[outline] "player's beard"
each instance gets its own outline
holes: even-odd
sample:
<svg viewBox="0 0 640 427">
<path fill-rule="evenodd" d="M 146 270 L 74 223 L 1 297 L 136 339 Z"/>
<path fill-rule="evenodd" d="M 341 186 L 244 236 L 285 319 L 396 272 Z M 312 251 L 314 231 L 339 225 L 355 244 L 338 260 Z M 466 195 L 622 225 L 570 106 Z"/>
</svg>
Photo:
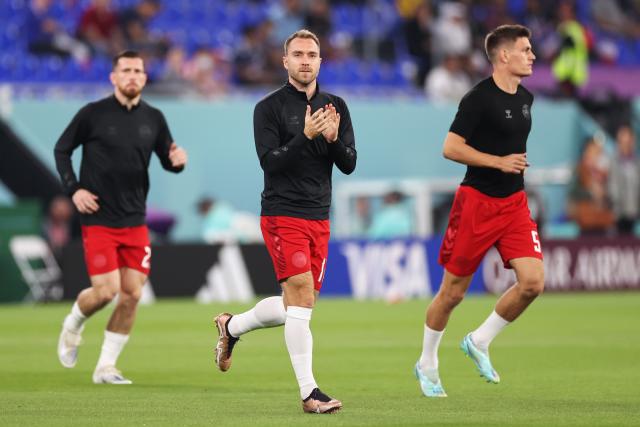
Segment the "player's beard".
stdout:
<svg viewBox="0 0 640 427">
<path fill-rule="evenodd" d="M 305 74 L 300 71 L 290 74 L 291 79 L 292 79 L 298 83 L 303 86 L 307 86 L 313 82 L 317 78 L 318 72 L 311 69 Z"/>
<path fill-rule="evenodd" d="M 124 85 L 126 86 L 120 88 L 120 92 L 126 97 L 131 100 L 134 99 L 140 95 L 142 90 L 141 87 L 134 85 Z"/>
</svg>

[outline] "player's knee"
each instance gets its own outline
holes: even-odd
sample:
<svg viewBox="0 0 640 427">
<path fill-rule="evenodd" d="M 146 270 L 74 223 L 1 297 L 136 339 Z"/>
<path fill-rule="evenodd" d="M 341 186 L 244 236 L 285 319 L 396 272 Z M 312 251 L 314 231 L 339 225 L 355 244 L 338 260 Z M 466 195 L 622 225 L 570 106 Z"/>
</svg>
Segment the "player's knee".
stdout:
<svg viewBox="0 0 640 427">
<path fill-rule="evenodd" d="M 544 278 L 541 274 L 540 277 L 533 276 L 526 278 L 521 282 L 522 294 L 526 299 L 534 299 L 539 296 L 543 292 L 544 288 Z"/>
<path fill-rule="evenodd" d="M 290 277 L 283 283 L 283 288 L 288 305 L 310 308 L 313 308 L 315 303 L 315 296 L 313 280 L 312 276 L 309 274 L 302 274 Z"/>
<path fill-rule="evenodd" d="M 315 298 L 313 288 L 310 290 L 305 287 L 302 288 L 298 288 L 292 289 L 288 293 L 287 300 L 290 306 L 291 305 L 308 308 L 313 308 L 315 303 Z"/>
<path fill-rule="evenodd" d="M 523 291 L 525 298 L 530 299 L 534 299 L 538 297 L 543 292 L 544 288 L 543 283 L 538 285 L 525 287 Z"/>
<path fill-rule="evenodd" d="M 463 300 L 465 295 L 464 291 L 456 288 L 445 290 L 441 293 L 442 300 L 445 304 L 450 307 L 455 307 Z"/>
<path fill-rule="evenodd" d="M 125 304 L 136 305 L 139 301 L 141 299 L 142 291 L 141 289 L 137 289 L 133 291 L 122 291 L 121 294 L 121 300 L 123 304 Z"/>
<path fill-rule="evenodd" d="M 313 298 L 309 299 L 310 298 L 301 298 L 297 304 L 298 306 L 306 308 L 314 308 L 314 304 L 315 302 Z"/>
<path fill-rule="evenodd" d="M 106 286 L 100 286 L 95 289 L 98 301 L 100 306 L 104 306 L 110 303 L 116 296 L 118 292 L 115 286 L 104 285 Z"/>
</svg>

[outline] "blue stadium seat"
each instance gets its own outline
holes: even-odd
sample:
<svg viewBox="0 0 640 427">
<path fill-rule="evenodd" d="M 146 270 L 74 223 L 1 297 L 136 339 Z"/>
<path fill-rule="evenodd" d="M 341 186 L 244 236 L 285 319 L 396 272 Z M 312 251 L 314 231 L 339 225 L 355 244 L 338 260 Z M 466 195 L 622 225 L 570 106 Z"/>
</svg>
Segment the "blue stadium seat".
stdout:
<svg viewBox="0 0 640 427">
<path fill-rule="evenodd" d="M 511 15 L 515 17 L 521 17 L 525 14 L 526 10 L 526 5 L 527 1 L 525 0 L 509 0 L 508 5 L 508 10 Z"/>
<path fill-rule="evenodd" d="M 576 18 L 581 22 L 585 22 L 587 23 L 591 21 L 591 17 L 590 2 L 592 0 L 577 0 L 575 4 Z"/>
<path fill-rule="evenodd" d="M 336 85 L 338 82 L 338 76 L 336 63 L 330 61 L 324 62 L 321 67 L 321 71 L 319 79 L 321 85 Z"/>
<path fill-rule="evenodd" d="M 12 53 L 3 52 L 0 56 L 0 81 L 15 81 L 19 80 L 19 62 L 16 55 Z"/>
<path fill-rule="evenodd" d="M 189 54 L 202 45 L 231 51 L 237 46 L 242 36 L 242 29 L 248 25 L 254 25 L 268 18 L 270 7 L 281 0 L 258 1 L 254 0 L 168 0 L 162 2 L 160 13 L 150 24 L 151 32 L 166 35 L 175 45 L 184 46 Z M 390 37 L 398 38 L 395 51 L 397 59 L 394 64 L 368 63 L 354 58 L 334 63 L 327 62 L 323 66 L 322 82 L 339 85 L 372 85 L 392 88 L 410 86 L 402 70 L 406 48 L 399 30 L 400 19 L 395 12 L 395 0 L 378 0 L 374 2 L 364 2 L 366 6 L 342 2 L 332 5 L 333 34 L 345 33 L 357 40 L 373 34 L 386 40 Z M 67 81 L 104 82 L 110 69 L 109 60 L 97 57 L 88 69 L 83 69 L 72 61 L 64 61 L 51 57 L 37 58 L 28 54 L 26 39 L 19 25 L 27 9 L 29 0 L 6 0 L 0 2 L 0 24 L 0 80 L 41 81 Z M 70 33 L 74 33 L 82 13 L 91 4 L 91 0 L 53 1 L 52 13 Z M 617 40 L 617 45 L 620 51 L 618 61 L 620 65 L 640 65 L 640 41 Z M 590 1 L 586 0 L 576 0 L 577 17 L 583 22 L 591 23 Z M 527 0 L 508 0 L 509 11 L 515 16 L 523 16 Z M 140 0 L 112 0 L 113 7 L 120 10 L 136 5 Z M 161 64 L 149 64 L 157 70 L 161 68 Z M 483 8 L 474 8 L 475 13 Z"/>
<path fill-rule="evenodd" d="M 364 33 L 364 15 L 362 10 L 352 5 L 341 5 L 333 7 L 332 11 L 332 16 L 334 27 L 338 30 L 347 32 L 355 37 L 360 36 Z"/>
<path fill-rule="evenodd" d="M 619 39 L 621 40 L 617 40 L 617 45 L 619 50 L 619 54 L 617 64 L 624 66 L 632 65 L 637 63 L 636 53 L 635 46 L 635 42 L 630 41 L 623 39 Z"/>
</svg>

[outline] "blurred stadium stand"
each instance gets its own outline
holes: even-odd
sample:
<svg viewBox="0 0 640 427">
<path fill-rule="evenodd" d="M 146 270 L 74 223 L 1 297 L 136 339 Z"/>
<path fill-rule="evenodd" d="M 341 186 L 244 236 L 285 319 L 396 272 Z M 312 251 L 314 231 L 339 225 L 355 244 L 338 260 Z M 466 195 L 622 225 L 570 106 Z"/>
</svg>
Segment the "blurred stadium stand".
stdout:
<svg viewBox="0 0 640 427">
<path fill-rule="evenodd" d="M 231 53 L 240 45 L 242 31 L 245 27 L 265 21 L 269 16 L 269 10 L 277 1 L 260 2 L 244 0 L 234 1 L 216 1 L 195 0 L 191 1 L 164 1 L 159 14 L 150 23 L 151 31 L 168 37 L 174 45 L 181 46 L 190 54 L 203 47 Z M 89 66 L 76 63 L 72 60 L 51 56 L 40 56 L 29 53 L 26 39 L 20 29 L 28 8 L 28 0 L 11 0 L 0 3 L 0 21 L 4 24 L 0 30 L 0 81 L 35 83 L 47 82 L 52 83 L 103 83 L 111 67 L 110 60 L 99 55 L 92 58 Z M 350 85 L 384 85 L 398 87 L 405 87 L 411 85 L 402 72 L 403 61 L 399 61 L 389 64 L 374 60 L 351 59 L 338 63 L 328 61 L 323 73 L 323 81 L 329 84 Z M 350 38 L 357 38 L 375 32 L 380 19 L 371 9 L 352 5 L 337 5 L 332 8 L 332 18 L 335 32 Z M 70 35 L 75 33 L 82 11 L 90 5 L 90 0 L 68 2 L 54 2 L 52 14 L 64 27 Z M 148 64 L 148 71 L 152 80 L 161 73 L 163 64 L 159 61 Z M 137 0 L 115 0 L 111 3 L 117 10 L 136 5 Z M 393 2 L 386 0 L 378 3 L 386 4 L 385 11 L 394 11 Z M 396 15 L 390 17 L 391 25 L 397 25 L 400 19 Z"/>
<path fill-rule="evenodd" d="M 322 77 L 324 84 L 346 86 L 380 86 L 409 89 L 412 85 L 412 60 L 403 37 L 403 19 L 399 13 L 402 3 L 420 3 L 395 0 L 369 0 L 360 2 L 331 1 L 330 17 L 331 31 L 330 46 L 349 47 L 336 58 L 326 58 Z M 229 1 L 213 0 L 162 1 L 159 13 L 149 22 L 149 32 L 168 38 L 172 45 L 181 47 L 190 55 L 202 47 L 219 51 L 230 59 L 241 44 L 243 29 L 272 19 L 273 11 L 281 2 L 277 0 L 262 1 L 242 0 Z M 22 30 L 29 6 L 29 0 L 8 0 L 0 3 L 0 81 L 31 83 L 103 83 L 110 68 L 110 59 L 98 54 L 93 56 L 89 64 L 80 64 L 70 59 L 29 53 L 26 37 Z M 588 0 L 575 1 L 578 20 L 588 29 L 593 45 L 592 61 L 609 66 L 636 67 L 640 64 L 640 41 L 635 37 L 629 37 L 600 28 L 595 20 Z M 544 32 L 553 32 L 554 2 L 539 1 L 541 16 L 534 16 L 523 0 L 469 2 L 470 26 L 475 34 L 497 9 L 505 6 L 505 20 L 527 23 L 535 17 L 544 23 L 536 37 L 541 41 L 550 44 L 551 35 Z M 75 35 L 83 11 L 91 5 L 91 0 L 54 1 L 49 14 L 71 35 Z M 112 8 L 117 11 L 135 6 L 139 0 L 112 0 Z M 164 61 L 155 61 L 147 65 L 152 80 L 160 76 Z M 435 15 L 444 0 L 429 1 Z M 549 58 L 539 54 L 538 62 L 547 62 Z M 533 46 L 541 51 L 547 46 Z M 631 12 L 630 18 L 638 18 Z"/>
</svg>

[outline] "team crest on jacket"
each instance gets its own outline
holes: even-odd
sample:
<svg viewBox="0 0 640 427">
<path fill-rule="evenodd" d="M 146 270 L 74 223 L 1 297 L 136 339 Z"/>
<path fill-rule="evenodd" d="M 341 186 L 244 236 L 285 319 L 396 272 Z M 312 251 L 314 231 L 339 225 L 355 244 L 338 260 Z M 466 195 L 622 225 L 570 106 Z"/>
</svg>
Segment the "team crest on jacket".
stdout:
<svg viewBox="0 0 640 427">
<path fill-rule="evenodd" d="M 139 127 L 139 136 L 143 138 L 147 138 L 151 137 L 153 132 L 152 131 L 151 127 L 145 124 L 144 124 Z"/>
<path fill-rule="evenodd" d="M 530 115 L 529 106 L 526 104 L 524 104 L 522 108 L 522 113 L 523 115 L 527 120 L 530 119 Z"/>
</svg>

